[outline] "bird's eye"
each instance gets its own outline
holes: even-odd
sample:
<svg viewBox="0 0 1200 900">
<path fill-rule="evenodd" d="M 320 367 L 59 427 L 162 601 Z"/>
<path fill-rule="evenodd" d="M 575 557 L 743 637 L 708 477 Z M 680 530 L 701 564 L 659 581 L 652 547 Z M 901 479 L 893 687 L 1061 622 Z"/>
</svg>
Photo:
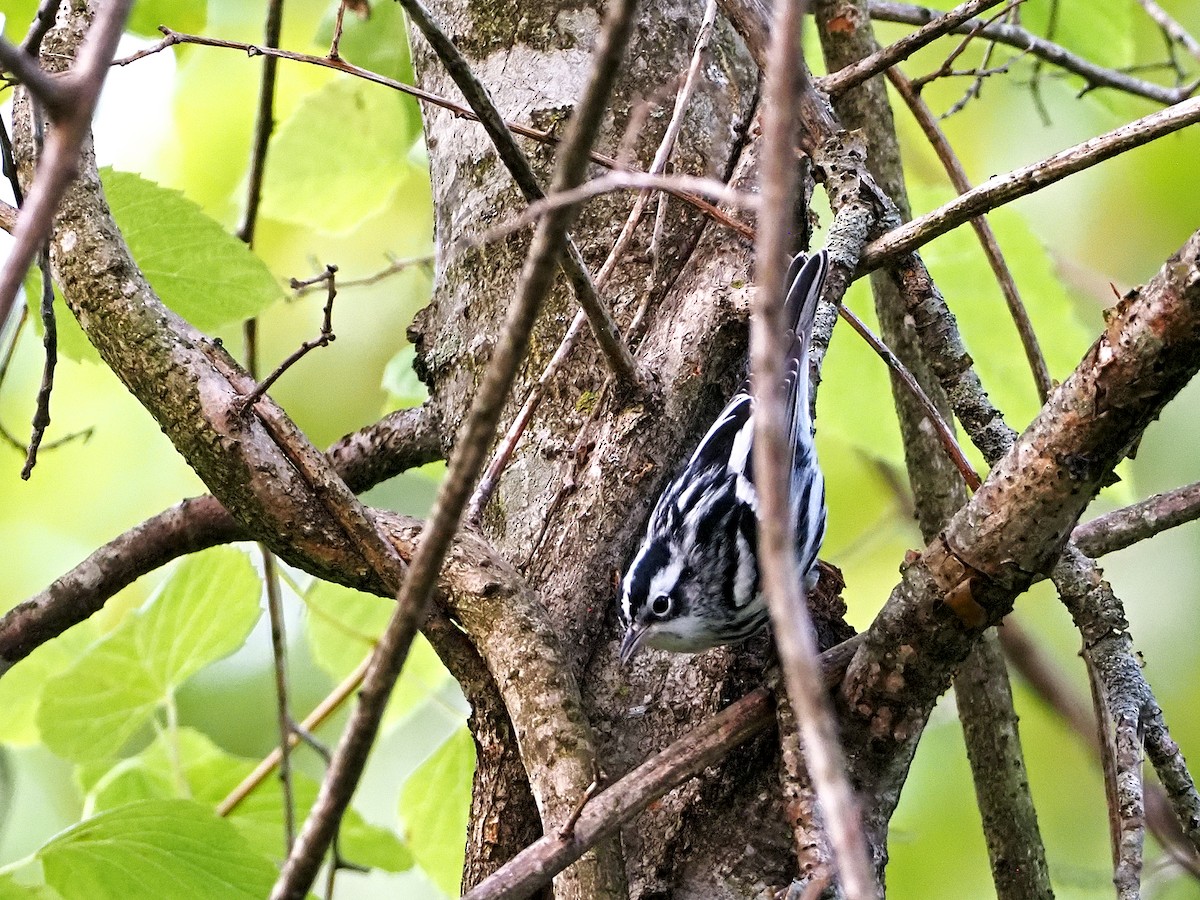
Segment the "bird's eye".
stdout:
<svg viewBox="0 0 1200 900">
<path fill-rule="evenodd" d="M 653 599 L 651 603 L 651 610 L 654 615 L 661 618 L 667 616 L 670 612 L 672 608 L 672 598 L 668 595 L 660 594 Z"/>
</svg>

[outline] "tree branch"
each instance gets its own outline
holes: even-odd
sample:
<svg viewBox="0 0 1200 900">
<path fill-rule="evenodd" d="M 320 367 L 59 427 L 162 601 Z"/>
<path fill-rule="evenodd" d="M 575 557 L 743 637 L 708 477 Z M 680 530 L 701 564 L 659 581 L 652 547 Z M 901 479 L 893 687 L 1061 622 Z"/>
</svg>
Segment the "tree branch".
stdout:
<svg viewBox="0 0 1200 900">
<path fill-rule="evenodd" d="M 1069 51 L 1065 48 L 1016 25 L 1000 22 L 985 23 L 977 20 L 969 20 L 953 28 L 956 34 L 975 34 L 984 39 L 1012 47 L 1080 77 L 1086 81 L 1086 91 L 1104 87 L 1119 90 L 1166 105 L 1171 105 L 1186 99 L 1195 89 L 1195 85 L 1179 88 L 1169 88 L 1137 78 L 1119 70 L 1102 67 Z M 870 0 L 871 17 L 878 20 L 922 26 L 943 15 L 940 11 L 920 6 L 883 0 Z"/>
<path fill-rule="evenodd" d="M 961 224 L 982 214 L 1120 154 L 1200 121 L 1200 98 L 1194 98 L 1142 118 L 1032 164 L 989 179 L 939 208 L 890 231 L 868 244 L 863 253 L 861 271 L 868 272 L 920 247 Z"/>
<path fill-rule="evenodd" d="M 6 65 L 20 65 L 25 75 L 36 79 L 30 90 L 37 88 L 43 91 L 41 99 L 55 126 L 48 134 L 36 178 L 28 188 L 13 234 L 13 243 L 0 270 L 0 321 L 6 321 L 25 273 L 49 234 L 56 209 L 76 172 L 81 152 L 104 80 L 133 0 L 112 0 L 101 5 L 87 39 L 79 49 L 71 72 L 54 80 L 53 90 L 40 82 L 41 76 L 33 76 L 30 67 L 37 68 L 35 59 L 0 39 L 0 48 L 7 48 Z"/>
<path fill-rule="evenodd" d="M 776 4 L 765 73 L 761 189 L 763 200 L 756 250 L 756 290 L 752 304 L 750 351 L 754 414 L 753 457 L 758 495 L 758 564 L 789 700 L 796 712 L 809 772 L 820 803 L 841 887 L 850 900 L 863 900 L 879 896 L 856 799 L 848 781 L 833 715 L 820 680 L 817 646 L 796 557 L 791 495 L 792 450 L 788 445 L 784 391 L 788 328 L 783 319 L 789 236 L 794 220 L 798 174 L 794 151 L 797 129 L 796 98 L 800 93 L 802 2 L 786 0 Z M 798 397 L 796 403 L 810 403 L 809 397 Z"/>
</svg>

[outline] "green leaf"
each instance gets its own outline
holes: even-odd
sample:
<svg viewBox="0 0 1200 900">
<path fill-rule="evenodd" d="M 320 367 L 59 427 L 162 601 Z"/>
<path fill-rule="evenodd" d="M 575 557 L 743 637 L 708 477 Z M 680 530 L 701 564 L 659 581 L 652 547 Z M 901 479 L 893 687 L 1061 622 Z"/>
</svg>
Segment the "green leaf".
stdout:
<svg viewBox="0 0 1200 900">
<path fill-rule="evenodd" d="M 1021 7 L 1022 24 L 1031 31 L 1047 38 L 1095 62 L 1114 68 L 1126 67 L 1134 62 L 1135 45 L 1134 41 L 1133 4 L 1115 3 L 1105 5 L 1102 11 L 1088 0 L 1056 0 L 1056 2 L 1034 2 Z"/>
<path fill-rule="evenodd" d="M 428 399 L 428 391 L 417 375 L 413 365 L 416 352 L 411 344 L 398 351 L 386 365 L 381 386 L 388 392 L 392 410 L 419 406 Z"/>
<path fill-rule="evenodd" d="M 201 669 L 239 648 L 260 615 L 258 580 L 246 556 L 235 549 L 220 548 L 190 557 L 179 567 L 148 606 L 129 615 L 115 631 L 90 647 L 72 667 L 47 683 L 37 720 L 46 744 L 61 756 L 79 761 L 104 758 L 115 754 L 139 731 L 179 685 Z"/>
<path fill-rule="evenodd" d="M 136 616 L 140 648 L 149 669 L 154 672 L 164 690 L 171 690 L 203 668 L 237 650 L 243 643 L 261 614 L 259 580 L 247 556 L 233 548 L 217 548 L 190 557 L 176 570 L 160 594 L 140 616 Z"/>
<path fill-rule="evenodd" d="M 427 177 L 412 166 L 407 157 L 420 127 L 409 104 L 390 90 L 354 79 L 341 78 L 308 95 L 277 132 L 271 142 L 271 164 L 266 170 L 262 212 L 271 218 L 333 234 L 349 232 L 367 218 L 385 210 L 394 191 L 408 180 Z"/>
<path fill-rule="evenodd" d="M 94 900 L 166 900 L 170 898 L 190 898 L 258 900 L 268 894 L 277 874 L 274 866 L 262 856 L 252 851 L 234 827 L 200 804 L 183 800 L 157 800 L 136 803 L 100 814 L 65 831 L 38 851 L 47 883 L 67 897 Z"/>
<path fill-rule="evenodd" d="M 315 581 L 304 596 L 307 611 L 306 632 L 314 660 L 334 679 L 342 679 L 359 664 L 371 650 L 387 624 L 395 607 L 394 600 L 364 593 L 322 581 Z M 418 634 L 414 641 L 400 678 L 389 702 L 385 720 L 390 724 L 403 718 L 425 702 L 445 700 L 444 691 L 457 689 L 453 679 L 427 641 Z"/>
<path fill-rule="evenodd" d="M 61 895 L 48 886 L 42 885 L 27 885 L 18 883 L 8 876 L 0 876 L 0 900 L 62 900 Z"/>
<path fill-rule="evenodd" d="M 458 730 L 424 763 L 407 780 L 401 792 L 400 810 L 407 827 L 407 843 L 418 864 L 448 896 L 458 896 L 461 879 L 475 761 L 475 746 L 469 731 L 465 726 Z"/>
<path fill-rule="evenodd" d="M 143 751 L 102 773 L 95 765 L 80 767 L 79 778 L 88 791 L 88 808 L 98 811 L 120 807 L 139 800 L 189 798 L 214 807 L 256 767 L 256 761 L 229 754 L 205 735 L 191 728 L 180 728 L 174 740 L 163 732 Z M 267 777 L 228 817 L 253 850 L 269 858 L 281 858 L 283 847 L 283 790 L 278 776 Z M 358 864 L 393 872 L 404 871 L 413 865 L 412 857 L 396 832 L 367 823 L 355 809 L 349 809 L 343 821 L 340 837 L 342 852 Z M 293 795 L 298 818 L 304 818 L 316 798 L 319 787 L 317 780 L 293 770 Z"/>
<path fill-rule="evenodd" d="M 105 192 L 115 218 L 139 267 L 164 303 L 202 331 L 212 332 L 253 317 L 283 296 L 279 284 L 259 257 L 180 192 L 167 189 L 134 174 L 105 168 L 101 173 Z"/>
<path fill-rule="evenodd" d="M 158 25 L 166 25 L 179 32 L 197 33 L 203 30 L 206 23 L 207 13 L 207 0 L 138 0 L 133 7 L 127 23 L 127 30 L 135 33 L 152 37 L 157 39 L 161 36 L 158 30 Z"/>
<path fill-rule="evenodd" d="M 24 38 L 36 14 L 39 4 L 38 0 L 6 0 L 3 11 L 4 20 L 3 37 L 14 43 L 20 43 Z"/>
<path fill-rule="evenodd" d="M 37 722 L 38 712 L 47 683 L 75 663 L 97 636 L 97 627 L 92 619 L 75 626 L 53 640 L 43 644 L 18 663 L 0 679 L 0 708 L 5 712 L 0 718 L 0 742 L 16 746 L 30 746 L 42 740 Z"/>
</svg>

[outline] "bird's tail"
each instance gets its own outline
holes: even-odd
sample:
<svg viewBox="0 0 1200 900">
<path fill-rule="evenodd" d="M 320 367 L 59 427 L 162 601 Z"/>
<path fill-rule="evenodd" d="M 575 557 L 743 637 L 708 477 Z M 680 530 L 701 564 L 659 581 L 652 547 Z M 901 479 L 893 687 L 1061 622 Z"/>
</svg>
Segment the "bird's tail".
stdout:
<svg viewBox="0 0 1200 900">
<path fill-rule="evenodd" d="M 808 353 L 816 311 L 828 269 L 828 256 L 825 249 L 807 257 L 800 253 L 789 264 L 784 316 L 793 336 L 785 365 L 788 381 L 788 403 L 794 429 L 811 428 Z"/>
</svg>

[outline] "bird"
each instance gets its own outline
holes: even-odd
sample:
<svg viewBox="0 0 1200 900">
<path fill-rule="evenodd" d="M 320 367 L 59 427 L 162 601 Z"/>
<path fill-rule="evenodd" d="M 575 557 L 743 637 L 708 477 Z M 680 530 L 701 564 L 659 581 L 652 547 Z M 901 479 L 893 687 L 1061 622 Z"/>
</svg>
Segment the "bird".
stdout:
<svg viewBox="0 0 1200 900">
<path fill-rule="evenodd" d="M 769 618 L 757 558 L 757 496 L 752 461 L 754 404 L 748 377 L 711 425 L 684 468 L 661 493 L 648 522 L 646 533 L 621 582 L 620 617 L 624 632 L 619 651 L 622 663 L 628 664 L 643 646 L 688 654 L 740 640 L 758 631 Z M 817 557 L 826 528 L 825 487 L 814 444 L 810 399 L 808 354 L 815 314 L 829 266 L 827 250 L 810 255 L 799 254 L 789 263 L 784 314 L 792 335 L 785 364 L 786 396 L 791 454 L 790 497 L 798 569 L 809 591 L 818 581 Z"/>
</svg>

